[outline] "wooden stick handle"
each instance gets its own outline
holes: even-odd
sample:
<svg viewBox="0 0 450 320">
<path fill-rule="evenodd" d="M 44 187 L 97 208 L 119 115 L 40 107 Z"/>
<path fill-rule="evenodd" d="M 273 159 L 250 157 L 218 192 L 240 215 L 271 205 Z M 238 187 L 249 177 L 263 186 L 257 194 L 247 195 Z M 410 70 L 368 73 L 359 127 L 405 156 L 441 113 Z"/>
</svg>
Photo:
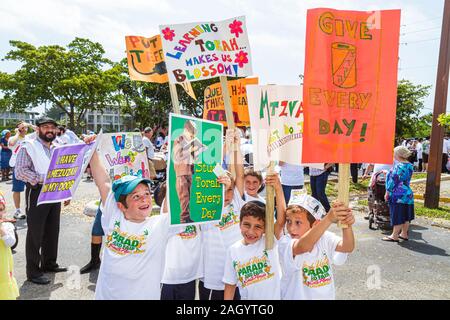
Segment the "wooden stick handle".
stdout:
<svg viewBox="0 0 450 320">
<path fill-rule="evenodd" d="M 275 195 L 275 191 L 273 186 L 266 186 L 266 203 L 265 226 L 265 247 L 267 251 L 273 249 L 274 243 L 274 219 Z M 271 161 L 266 175 L 270 175 L 274 173 L 275 162 Z"/>
<path fill-rule="evenodd" d="M 180 110 L 178 96 L 177 91 L 176 84 L 170 84 L 169 82 L 169 87 L 171 98 L 173 109 L 174 113 L 179 114 L 180 114 Z"/>
<path fill-rule="evenodd" d="M 234 119 L 231 102 L 228 86 L 227 77 L 225 76 L 220 76 L 219 78 L 220 80 L 225 109 L 227 125 L 229 129 L 234 129 L 235 127 Z M 235 162 L 234 155 L 234 147 L 235 149 L 234 143 L 230 146 L 232 151 L 231 155 L 231 173 L 233 178 L 237 177 L 236 176 L 235 168 L 234 166 Z"/>
<path fill-rule="evenodd" d="M 349 190 L 350 186 L 349 182 L 350 174 L 350 164 L 346 163 L 344 164 L 339 164 L 338 183 L 338 200 L 342 202 L 347 206 L 349 205 Z M 339 221 L 337 225 L 341 228 L 347 228 L 348 226 L 340 223 Z"/>
</svg>

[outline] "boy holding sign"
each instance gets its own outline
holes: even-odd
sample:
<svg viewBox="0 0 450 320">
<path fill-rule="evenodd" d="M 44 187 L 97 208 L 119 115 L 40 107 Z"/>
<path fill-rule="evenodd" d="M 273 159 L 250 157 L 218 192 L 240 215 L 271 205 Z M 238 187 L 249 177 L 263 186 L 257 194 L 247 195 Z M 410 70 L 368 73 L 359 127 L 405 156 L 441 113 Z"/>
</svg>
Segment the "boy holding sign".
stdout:
<svg viewBox="0 0 450 320">
<path fill-rule="evenodd" d="M 281 272 L 278 251 L 276 246 L 270 250 L 265 250 L 265 238 L 264 234 L 265 228 L 266 211 L 265 204 L 259 201 L 250 201 L 243 206 L 240 213 L 240 230 L 242 238 L 236 242 L 228 249 L 226 259 L 223 280 L 225 287 L 224 300 L 233 300 L 236 286 L 238 286 L 242 299 L 249 300 L 280 300 Z M 286 206 L 282 187 L 278 175 L 268 175 L 266 179 L 266 184 L 274 187 L 277 200 L 277 211 L 284 213 Z M 276 238 L 279 239 L 282 233 L 285 219 L 284 214 L 280 214 L 274 226 L 274 233 Z"/>
<path fill-rule="evenodd" d="M 281 294 L 281 300 L 300 300 L 335 299 L 335 291 L 332 264 L 340 264 L 337 260 L 345 260 L 346 256 L 340 256 L 336 253 L 349 253 L 353 251 L 355 244 L 353 232 L 351 226 L 355 221 L 351 209 L 339 202 L 333 203 L 332 207 L 327 214 L 320 202 L 311 196 L 304 194 L 297 194 L 292 190 L 290 203 L 285 211 L 287 235 L 283 236 L 279 243 L 279 253 L 283 271 Z M 342 230 L 343 237 L 341 238 L 330 232 L 326 231 L 332 223 L 339 221 L 349 227 Z"/>
<path fill-rule="evenodd" d="M 121 178 L 112 183 L 96 151 L 90 162 L 94 180 L 99 190 L 101 197 L 102 226 L 107 237 L 102 262 L 99 273 L 95 296 L 96 300 L 137 299 L 147 299 L 158 300 L 160 296 L 160 284 L 163 271 L 163 262 L 169 227 L 169 216 L 165 214 L 149 217 L 152 209 L 152 198 L 149 185 L 150 180 L 128 175 Z M 84 140 L 87 144 L 96 137 L 89 137 Z"/>
</svg>

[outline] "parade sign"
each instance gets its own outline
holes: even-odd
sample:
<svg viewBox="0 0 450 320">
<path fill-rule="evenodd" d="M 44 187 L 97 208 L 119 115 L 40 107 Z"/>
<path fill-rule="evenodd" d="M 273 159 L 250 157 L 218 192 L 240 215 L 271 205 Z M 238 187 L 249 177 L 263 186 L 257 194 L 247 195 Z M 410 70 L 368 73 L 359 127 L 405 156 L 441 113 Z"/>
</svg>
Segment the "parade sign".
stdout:
<svg viewBox="0 0 450 320">
<path fill-rule="evenodd" d="M 305 116 L 303 147 L 303 162 L 321 162 L 358 163 L 362 162 L 379 163 L 392 163 L 395 128 L 397 84 L 397 70 L 400 18 L 400 10 L 391 10 L 371 12 L 347 11 L 322 8 L 308 10 L 307 17 L 305 70 L 303 91 Z"/>
<path fill-rule="evenodd" d="M 302 90 L 300 86 L 283 86 L 269 85 L 265 86 L 253 85 L 247 85 L 247 93 L 253 146 L 254 150 L 259 150 L 253 156 L 255 170 L 262 170 L 268 166 L 271 161 L 282 161 L 296 165 L 301 165 L 303 126 Z"/>
<path fill-rule="evenodd" d="M 147 155 L 145 149 L 142 138 L 141 133 L 137 132 L 126 132 L 124 133 L 111 133 L 103 134 L 99 146 L 97 150 L 107 170 L 112 181 L 114 181 L 126 175 L 131 175 L 146 178 L 150 178 Z"/>
<path fill-rule="evenodd" d="M 223 126 L 219 123 L 178 115 L 171 113 L 169 123 L 169 147 L 168 194 L 169 198 L 168 202 L 172 225 L 199 223 L 217 221 L 221 218 L 224 191 L 222 185 L 217 182 L 217 177 L 214 172 L 216 165 L 222 163 L 223 133 Z"/>
<path fill-rule="evenodd" d="M 159 35 L 149 38 L 138 36 L 125 36 L 126 43 L 127 57 L 129 73 L 131 80 L 136 80 L 157 83 L 164 83 L 168 82 L 167 70 L 165 65 L 161 39 Z"/>
<path fill-rule="evenodd" d="M 83 143 L 76 144 L 66 145 L 56 147 L 53 151 L 48 171 L 45 177 L 41 191 L 39 195 L 37 205 L 48 203 L 55 203 L 71 199 L 72 198 L 86 168 L 96 147 L 96 143 L 87 144 Z"/>
<path fill-rule="evenodd" d="M 244 77 L 252 74 L 252 67 L 250 53 L 250 49 L 245 22 L 245 17 L 243 16 L 217 22 L 206 22 L 171 25 L 164 25 L 160 26 L 161 36 L 170 83 L 178 83 L 186 81 L 192 81 L 203 80 L 220 76 L 237 77 Z"/>
<path fill-rule="evenodd" d="M 237 80 L 228 81 L 228 88 L 230 95 L 235 126 L 249 126 L 250 122 L 248 110 L 248 106 L 246 90 L 246 85 L 254 84 L 258 84 L 258 78 L 246 78 Z M 225 127 L 227 126 L 224 102 L 221 85 L 220 83 L 216 83 L 207 87 L 204 92 L 204 104 L 203 119 L 208 120 L 221 122 Z"/>
</svg>

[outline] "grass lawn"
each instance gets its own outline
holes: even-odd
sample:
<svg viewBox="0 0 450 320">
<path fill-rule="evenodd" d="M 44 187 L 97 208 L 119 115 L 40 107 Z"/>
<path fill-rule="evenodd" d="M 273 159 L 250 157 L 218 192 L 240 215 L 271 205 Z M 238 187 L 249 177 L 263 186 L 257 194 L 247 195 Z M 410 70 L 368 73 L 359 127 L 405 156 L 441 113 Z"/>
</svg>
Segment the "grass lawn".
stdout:
<svg viewBox="0 0 450 320">
<path fill-rule="evenodd" d="M 436 209 L 433 209 L 425 208 L 423 203 L 417 202 L 416 201 L 414 205 L 415 213 L 416 215 L 430 218 L 438 218 L 443 219 L 450 220 L 450 207 L 440 207 Z M 368 200 L 359 200 L 358 203 L 360 205 L 368 206 Z"/>
<path fill-rule="evenodd" d="M 422 179 L 427 177 L 427 173 L 413 173 L 412 180 L 421 179 Z"/>
</svg>

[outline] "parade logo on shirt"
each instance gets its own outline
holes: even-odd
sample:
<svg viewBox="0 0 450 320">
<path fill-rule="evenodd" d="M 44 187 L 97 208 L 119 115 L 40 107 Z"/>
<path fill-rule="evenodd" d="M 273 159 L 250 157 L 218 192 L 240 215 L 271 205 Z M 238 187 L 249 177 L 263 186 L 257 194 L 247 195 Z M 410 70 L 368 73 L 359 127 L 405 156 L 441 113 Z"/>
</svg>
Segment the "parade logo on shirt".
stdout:
<svg viewBox="0 0 450 320">
<path fill-rule="evenodd" d="M 144 230 L 144 234 L 140 236 L 134 235 L 130 235 L 126 232 L 122 232 L 120 229 L 120 222 L 116 220 L 113 232 L 107 236 L 106 246 L 112 251 L 117 254 L 121 255 L 138 254 L 144 253 L 146 249 L 142 249 L 146 242 L 146 239 L 148 235 L 148 230 Z"/>
<path fill-rule="evenodd" d="M 233 205 L 229 205 L 229 210 L 225 210 L 226 213 L 222 214 L 222 216 L 220 222 L 215 226 L 217 227 L 222 231 L 234 225 L 239 223 L 239 216 L 235 213 Z"/>
<path fill-rule="evenodd" d="M 182 232 L 177 235 L 182 238 L 182 240 L 192 239 L 196 237 L 197 236 L 197 232 L 196 227 L 195 225 L 191 225 L 186 227 L 185 231 Z"/>
<path fill-rule="evenodd" d="M 238 275 L 238 279 L 241 284 L 242 288 L 244 288 L 250 285 L 269 279 L 274 276 L 274 273 L 270 273 L 271 267 L 267 252 L 265 249 L 261 257 L 254 257 L 249 261 L 242 264 L 238 261 L 233 261 L 233 266 L 236 271 Z"/>
<path fill-rule="evenodd" d="M 314 263 L 310 265 L 305 262 L 302 269 L 303 273 L 303 284 L 310 288 L 316 288 L 331 284 L 332 280 L 330 269 L 330 265 L 329 260 L 325 252 L 323 254 L 323 259 L 319 260 Z"/>
</svg>

